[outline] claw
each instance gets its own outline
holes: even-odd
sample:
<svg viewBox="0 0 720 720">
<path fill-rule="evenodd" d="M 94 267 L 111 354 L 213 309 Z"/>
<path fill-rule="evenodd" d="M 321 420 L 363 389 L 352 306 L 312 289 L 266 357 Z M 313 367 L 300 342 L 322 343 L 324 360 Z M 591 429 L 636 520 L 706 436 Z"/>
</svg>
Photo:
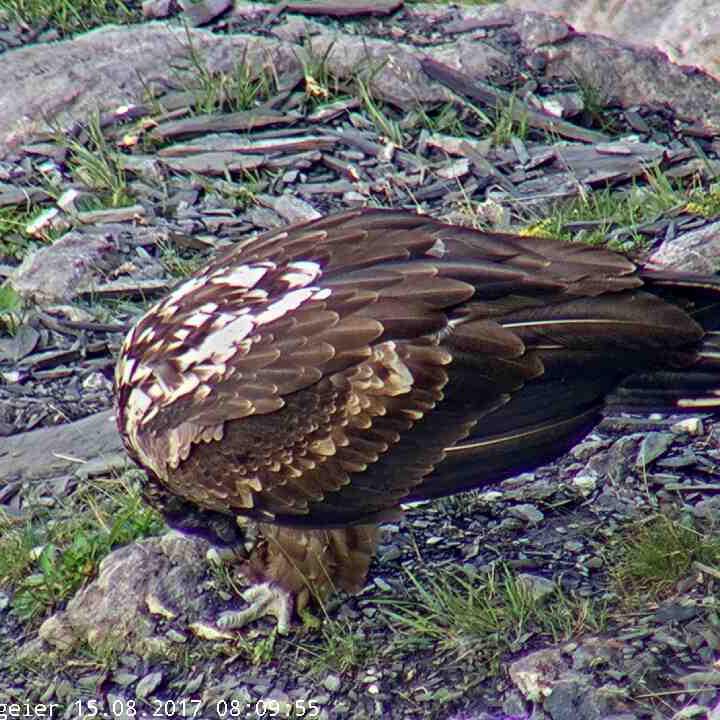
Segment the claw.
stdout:
<svg viewBox="0 0 720 720">
<path fill-rule="evenodd" d="M 289 632 L 294 604 L 294 600 L 292 594 L 269 582 L 263 582 L 247 589 L 242 595 L 243 599 L 251 605 L 246 609 L 235 611 L 226 611 L 219 615 L 216 621 L 218 627 L 224 629 L 233 629 L 240 628 L 264 616 L 274 616 L 277 621 L 277 633 L 284 636 Z"/>
</svg>

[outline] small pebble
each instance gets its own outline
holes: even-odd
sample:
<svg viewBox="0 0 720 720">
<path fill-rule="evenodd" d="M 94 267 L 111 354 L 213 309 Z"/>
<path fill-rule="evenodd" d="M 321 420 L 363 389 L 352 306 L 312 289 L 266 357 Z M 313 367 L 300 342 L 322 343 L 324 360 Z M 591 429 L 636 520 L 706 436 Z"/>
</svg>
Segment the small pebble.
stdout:
<svg viewBox="0 0 720 720">
<path fill-rule="evenodd" d="M 686 433 L 693 436 L 702 435 L 704 432 L 704 427 L 702 419 L 698 417 L 690 417 L 675 423 L 671 426 L 671 430 L 676 433 Z"/>
<path fill-rule="evenodd" d="M 144 699 L 153 693 L 161 683 L 164 675 L 160 672 L 153 672 L 142 678 L 137 684 L 135 692 L 137 698 Z"/>
<path fill-rule="evenodd" d="M 514 517 L 524 521 L 531 525 L 540 524 L 544 519 L 544 514 L 535 506 L 531 504 L 521 504 L 509 508 L 508 513 Z"/>
</svg>

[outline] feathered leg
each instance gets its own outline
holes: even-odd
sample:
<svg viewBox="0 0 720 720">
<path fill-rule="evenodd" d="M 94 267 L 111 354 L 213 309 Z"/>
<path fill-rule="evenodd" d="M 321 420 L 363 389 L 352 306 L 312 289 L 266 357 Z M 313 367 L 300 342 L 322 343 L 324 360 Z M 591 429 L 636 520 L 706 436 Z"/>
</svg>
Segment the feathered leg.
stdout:
<svg viewBox="0 0 720 720">
<path fill-rule="evenodd" d="M 320 603 L 337 589 L 355 593 L 363 587 L 377 541 L 377 529 L 375 525 L 364 525 L 333 529 L 307 529 L 261 524 L 258 528 L 260 538 L 252 554 L 242 571 L 253 584 L 242 596 L 251 606 L 239 611 L 227 611 L 219 616 L 217 625 L 224 628 L 239 628 L 263 616 L 272 615 L 277 619 L 277 628 L 280 635 L 288 632 L 294 608 L 298 612 L 307 606 L 311 598 Z"/>
</svg>

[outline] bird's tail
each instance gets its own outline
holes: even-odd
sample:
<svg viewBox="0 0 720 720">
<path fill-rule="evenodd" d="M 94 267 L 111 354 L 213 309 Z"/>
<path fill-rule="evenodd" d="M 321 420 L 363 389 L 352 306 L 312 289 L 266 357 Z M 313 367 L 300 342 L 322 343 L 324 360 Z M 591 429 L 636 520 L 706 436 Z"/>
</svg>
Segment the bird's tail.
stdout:
<svg viewBox="0 0 720 720">
<path fill-rule="evenodd" d="M 668 271 L 648 271 L 641 273 L 647 289 L 666 300 L 678 305 L 696 320 L 706 333 L 691 362 L 685 367 L 674 370 L 662 370 L 639 373 L 625 380 L 607 400 L 607 407 L 617 410 L 640 412 L 703 412 L 720 413 L 720 276 L 701 276 Z"/>
<path fill-rule="evenodd" d="M 409 496 L 410 500 L 440 496 L 476 487 L 537 467 L 563 454 L 588 433 L 606 412 L 672 413 L 687 412 L 720 414 L 720 278 L 648 272 L 643 289 L 682 309 L 698 323 L 694 328 L 684 318 L 686 334 L 692 338 L 686 346 L 678 345 L 677 336 L 667 349 L 653 337 L 653 327 L 657 323 L 658 336 L 671 333 L 667 323 L 684 321 L 682 313 L 664 312 L 641 295 L 637 305 L 647 309 L 646 326 L 640 329 L 637 344 L 620 326 L 614 335 L 611 325 L 599 325 L 603 332 L 587 339 L 583 334 L 552 337 L 567 341 L 566 347 L 554 350 L 555 340 L 535 345 L 546 372 L 527 383 L 485 421 L 481 419 L 467 438 L 446 449 L 446 457 L 429 479 Z M 461 403 L 473 374 L 472 358 L 463 358 L 457 352 L 451 371 L 456 371 L 459 383 L 448 385 L 448 404 Z M 610 310 L 616 319 L 631 311 L 626 295 L 607 307 L 586 300 L 584 308 Z M 561 318 L 572 301 L 557 313 Z M 523 339 L 533 339 L 527 328 Z M 600 349 L 592 350 L 594 336 Z M 456 387 L 459 397 L 450 396 Z M 517 330 L 517 318 L 510 319 Z M 553 307 L 546 314 L 552 318 Z"/>
</svg>

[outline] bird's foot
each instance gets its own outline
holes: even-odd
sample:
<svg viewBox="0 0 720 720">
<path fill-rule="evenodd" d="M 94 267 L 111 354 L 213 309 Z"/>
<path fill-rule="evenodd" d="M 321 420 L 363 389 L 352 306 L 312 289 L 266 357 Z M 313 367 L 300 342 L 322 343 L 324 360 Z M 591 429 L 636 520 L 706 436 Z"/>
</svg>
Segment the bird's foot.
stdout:
<svg viewBox="0 0 720 720">
<path fill-rule="evenodd" d="M 293 594 L 271 582 L 262 582 L 252 586 L 242 593 L 242 598 L 249 603 L 249 607 L 239 610 L 232 610 L 221 613 L 216 620 L 217 627 L 224 630 L 241 628 L 252 622 L 266 616 L 274 616 L 277 621 L 277 633 L 281 635 L 288 634 L 295 602 Z"/>
</svg>

